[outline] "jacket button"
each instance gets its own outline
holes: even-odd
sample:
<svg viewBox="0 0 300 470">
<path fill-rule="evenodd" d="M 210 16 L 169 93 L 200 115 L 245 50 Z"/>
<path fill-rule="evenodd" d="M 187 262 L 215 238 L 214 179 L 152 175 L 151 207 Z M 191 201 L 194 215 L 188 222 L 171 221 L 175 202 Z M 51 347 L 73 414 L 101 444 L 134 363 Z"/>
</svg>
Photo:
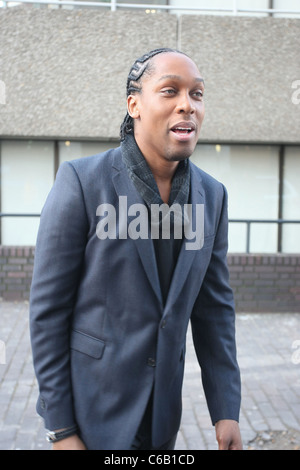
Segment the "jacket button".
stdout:
<svg viewBox="0 0 300 470">
<path fill-rule="evenodd" d="M 149 367 L 154 367 L 156 366 L 156 362 L 155 359 L 151 358 L 149 358 L 147 362 L 147 363 Z"/>
<path fill-rule="evenodd" d="M 161 323 L 161 328 L 164 329 L 166 327 L 167 321 L 165 320 L 164 319 Z"/>
</svg>

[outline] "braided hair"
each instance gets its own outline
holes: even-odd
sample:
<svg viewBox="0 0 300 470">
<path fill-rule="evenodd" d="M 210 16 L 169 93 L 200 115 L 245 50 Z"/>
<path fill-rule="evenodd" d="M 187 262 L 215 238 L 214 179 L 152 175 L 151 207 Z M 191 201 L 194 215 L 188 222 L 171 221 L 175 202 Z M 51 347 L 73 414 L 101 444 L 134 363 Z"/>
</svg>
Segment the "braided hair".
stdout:
<svg viewBox="0 0 300 470">
<path fill-rule="evenodd" d="M 168 48 L 159 48 L 161 49 L 156 49 L 145 54 L 141 57 L 137 59 L 131 68 L 127 80 L 127 96 L 137 93 L 141 93 L 142 89 L 141 84 L 141 79 L 145 73 L 151 73 L 151 59 L 157 55 L 164 53 L 179 53 L 185 55 L 184 53 L 174 49 Z M 134 125 L 134 121 L 127 111 L 127 113 L 123 122 L 120 129 L 120 136 L 122 142 L 128 134 L 133 134 Z"/>
</svg>

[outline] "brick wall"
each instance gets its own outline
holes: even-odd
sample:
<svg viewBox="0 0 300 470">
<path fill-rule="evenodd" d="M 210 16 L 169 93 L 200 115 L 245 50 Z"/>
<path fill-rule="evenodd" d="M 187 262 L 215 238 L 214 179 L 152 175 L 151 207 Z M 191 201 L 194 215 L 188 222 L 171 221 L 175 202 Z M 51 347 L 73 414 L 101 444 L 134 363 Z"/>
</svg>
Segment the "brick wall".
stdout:
<svg viewBox="0 0 300 470">
<path fill-rule="evenodd" d="M 300 312 L 300 255 L 239 255 L 229 254 L 228 259 L 231 282 L 235 294 L 236 308 L 237 312 Z M 0 295 L 4 300 L 13 301 L 28 300 L 34 260 L 34 247 L 10 247 L 0 246 Z"/>
<path fill-rule="evenodd" d="M 3 300 L 12 301 L 20 301 L 29 299 L 29 293 L 32 276 L 34 259 L 34 247 L 16 247 L 0 246 L 0 296 Z"/>
<path fill-rule="evenodd" d="M 235 294 L 236 308 L 237 312 L 300 312 L 300 255 L 277 255 L 229 255 L 228 260 L 230 272 L 231 284 Z"/>
</svg>

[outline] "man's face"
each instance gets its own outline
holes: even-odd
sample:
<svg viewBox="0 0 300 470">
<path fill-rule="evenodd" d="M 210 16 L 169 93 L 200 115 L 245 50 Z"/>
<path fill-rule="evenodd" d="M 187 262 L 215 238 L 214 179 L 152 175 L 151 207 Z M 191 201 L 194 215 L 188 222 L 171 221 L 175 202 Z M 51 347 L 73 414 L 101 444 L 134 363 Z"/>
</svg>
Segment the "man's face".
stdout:
<svg viewBox="0 0 300 470">
<path fill-rule="evenodd" d="M 169 53 L 156 56 L 151 60 L 150 73 L 146 73 L 142 79 L 142 92 L 128 98 L 128 109 L 134 120 L 134 133 L 137 142 L 146 159 L 161 159 L 169 161 L 180 161 L 191 156 L 197 143 L 204 115 L 204 105 L 203 101 L 204 85 L 203 79 L 197 67 L 193 61 L 184 55 L 176 53 Z"/>
</svg>

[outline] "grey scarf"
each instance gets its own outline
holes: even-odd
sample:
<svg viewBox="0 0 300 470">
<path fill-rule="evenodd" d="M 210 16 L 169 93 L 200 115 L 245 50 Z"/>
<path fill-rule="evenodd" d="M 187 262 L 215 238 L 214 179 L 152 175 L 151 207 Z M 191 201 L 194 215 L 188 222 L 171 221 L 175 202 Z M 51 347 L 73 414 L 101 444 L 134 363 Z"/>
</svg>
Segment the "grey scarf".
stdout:
<svg viewBox="0 0 300 470">
<path fill-rule="evenodd" d="M 174 204 L 179 204 L 182 210 L 178 219 L 178 215 L 171 213 L 170 224 L 172 225 L 169 239 L 164 239 L 161 235 L 161 219 L 160 222 L 160 238 L 153 240 L 162 295 L 164 304 L 166 303 L 170 286 L 182 243 L 182 239 L 174 239 L 174 223 L 183 225 L 184 209 L 183 211 L 184 204 L 188 204 L 189 200 L 190 186 L 190 167 L 189 160 L 185 160 L 180 162 L 173 178 L 169 202 L 169 208 Z M 152 204 L 163 204 L 155 179 L 148 165 L 137 144 L 133 135 L 127 135 L 121 146 L 123 160 L 127 168 L 130 177 L 135 187 L 148 207 L 150 216 Z"/>
<path fill-rule="evenodd" d="M 151 170 L 148 165 L 137 144 L 133 135 L 128 134 L 125 140 L 121 143 L 122 157 L 124 162 L 127 167 L 129 175 L 134 185 L 150 210 L 152 204 L 163 204 L 157 185 Z M 179 204 L 183 207 L 184 204 L 188 204 L 190 188 L 190 169 L 189 160 L 187 159 L 180 162 L 173 179 L 172 184 L 169 202 L 169 206 L 175 204 Z"/>
</svg>

